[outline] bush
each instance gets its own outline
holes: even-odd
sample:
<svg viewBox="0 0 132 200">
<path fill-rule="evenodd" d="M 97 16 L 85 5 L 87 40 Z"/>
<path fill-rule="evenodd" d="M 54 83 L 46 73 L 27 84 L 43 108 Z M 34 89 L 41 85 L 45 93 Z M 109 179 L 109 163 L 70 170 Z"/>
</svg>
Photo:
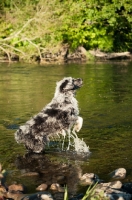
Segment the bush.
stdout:
<svg viewBox="0 0 132 200">
<path fill-rule="evenodd" d="M 15 0 L 11 1 L 7 0 L 6 1 L 2 0 L 0 4 L 1 15 L 0 32 L 0 48 L 2 52 L 6 53 L 10 60 L 10 54 L 13 53 L 18 54 L 20 58 L 29 59 L 33 55 L 37 55 L 41 58 L 42 52 L 48 50 L 46 49 L 51 49 L 55 50 L 62 43 L 68 43 L 72 50 L 76 48 L 80 45 L 84 46 L 87 50 L 92 49 L 98 49 L 111 52 L 113 51 L 117 52 L 124 51 L 131 51 L 132 41 L 132 20 L 131 16 L 132 10 L 132 5 L 130 0 L 123 0 L 121 3 L 116 0 L 97 1 L 93 0 L 85 1 L 87 0 L 51 0 L 53 1 L 45 0 L 35 0 L 31 1 L 27 0 Z"/>
</svg>

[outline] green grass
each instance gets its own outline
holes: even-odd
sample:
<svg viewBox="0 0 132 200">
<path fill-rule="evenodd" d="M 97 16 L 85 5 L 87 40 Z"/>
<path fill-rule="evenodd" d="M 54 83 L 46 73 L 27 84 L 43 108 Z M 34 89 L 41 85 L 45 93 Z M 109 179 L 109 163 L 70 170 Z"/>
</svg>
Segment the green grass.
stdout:
<svg viewBox="0 0 132 200">
<path fill-rule="evenodd" d="M 96 194 L 96 190 L 95 189 L 97 185 L 97 183 L 93 186 L 89 186 L 83 198 L 81 199 L 84 200 L 106 200 L 110 199 L 104 196 L 104 192 L 103 191 L 98 194 Z M 68 200 L 68 189 L 66 185 L 64 195 L 64 200 Z"/>
</svg>

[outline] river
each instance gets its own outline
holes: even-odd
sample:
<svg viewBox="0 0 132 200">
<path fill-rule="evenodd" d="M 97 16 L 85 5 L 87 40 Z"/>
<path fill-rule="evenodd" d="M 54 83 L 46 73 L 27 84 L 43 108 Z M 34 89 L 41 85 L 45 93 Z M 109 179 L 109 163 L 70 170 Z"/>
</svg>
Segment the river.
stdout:
<svg viewBox="0 0 132 200">
<path fill-rule="evenodd" d="M 64 153 L 59 155 L 55 154 L 53 159 L 53 152 L 46 155 L 48 158 L 55 160 L 59 157 L 59 162 L 62 162 L 64 157 L 68 163 L 72 160 L 71 162 L 79 165 L 83 173 L 92 172 L 98 175 L 101 179 L 108 180 L 108 174 L 112 171 L 120 167 L 126 168 L 127 174 L 125 181 L 132 182 L 132 62 L 101 62 L 85 64 L 45 65 L 14 63 L 10 64 L 4 63 L 0 63 L 0 161 L 5 169 L 11 170 L 9 180 L 21 180 L 20 175 L 22 166 L 16 164 L 17 162 L 18 154 L 22 158 L 26 152 L 24 147 L 16 143 L 14 139 L 14 133 L 18 127 L 27 121 L 32 116 L 39 112 L 46 104 L 50 102 L 54 94 L 56 82 L 65 77 L 71 76 L 76 78 L 79 77 L 83 79 L 84 83 L 82 88 L 77 93 L 76 97 L 79 103 L 80 113 L 84 120 L 83 126 L 78 136 L 83 139 L 90 148 L 91 154 L 87 160 L 81 160 L 76 157 L 73 159 L 68 157 Z M 26 184 L 31 186 L 30 181 Z"/>
</svg>

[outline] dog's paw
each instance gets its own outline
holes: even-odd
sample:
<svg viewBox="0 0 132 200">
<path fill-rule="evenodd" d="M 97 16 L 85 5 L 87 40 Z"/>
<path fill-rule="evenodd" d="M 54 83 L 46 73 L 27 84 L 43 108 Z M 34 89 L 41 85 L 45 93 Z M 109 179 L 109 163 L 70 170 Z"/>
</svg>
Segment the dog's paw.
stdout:
<svg viewBox="0 0 132 200">
<path fill-rule="evenodd" d="M 73 132 L 79 132 L 82 127 L 83 123 L 83 118 L 79 116 L 78 117 L 78 118 L 73 128 Z"/>
</svg>

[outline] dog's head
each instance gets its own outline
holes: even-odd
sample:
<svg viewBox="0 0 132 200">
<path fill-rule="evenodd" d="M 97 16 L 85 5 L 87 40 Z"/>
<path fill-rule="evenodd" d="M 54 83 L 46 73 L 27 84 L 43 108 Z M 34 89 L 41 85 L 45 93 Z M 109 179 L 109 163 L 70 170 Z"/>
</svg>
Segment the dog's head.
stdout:
<svg viewBox="0 0 132 200">
<path fill-rule="evenodd" d="M 67 77 L 62 80 L 58 82 L 57 81 L 57 85 L 56 92 L 63 93 L 65 93 L 70 92 L 75 93 L 75 89 L 76 90 L 82 86 L 83 82 L 81 78 L 79 78 L 75 79 L 71 77 Z"/>
</svg>

